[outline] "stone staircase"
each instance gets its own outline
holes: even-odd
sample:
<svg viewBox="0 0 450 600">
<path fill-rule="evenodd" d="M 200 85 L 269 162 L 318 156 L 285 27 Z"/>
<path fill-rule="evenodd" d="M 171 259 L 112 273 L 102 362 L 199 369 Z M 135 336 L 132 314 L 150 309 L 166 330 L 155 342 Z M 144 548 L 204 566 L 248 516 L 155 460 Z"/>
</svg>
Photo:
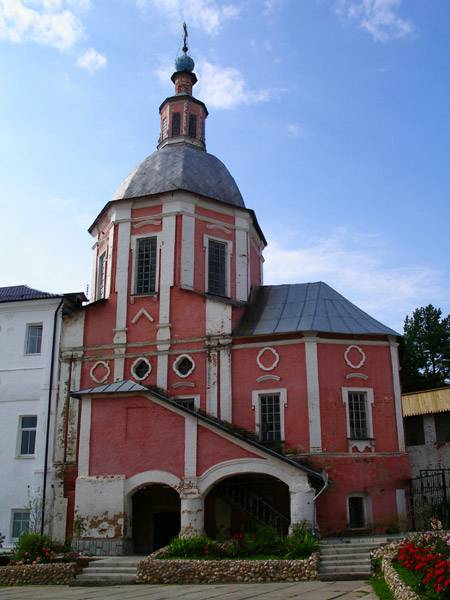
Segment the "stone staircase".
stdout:
<svg viewBox="0 0 450 600">
<path fill-rule="evenodd" d="M 116 556 L 114 557 L 104 557 L 90 562 L 88 567 L 83 569 L 82 573 L 77 575 L 72 585 L 77 586 L 104 586 L 113 585 L 132 584 L 136 583 L 137 566 L 139 562 L 145 558 L 144 556 Z"/>
<path fill-rule="evenodd" d="M 321 541 L 320 546 L 320 558 L 319 579 L 324 581 L 368 579 L 371 573 L 371 567 L 370 554 L 372 550 L 388 542 L 388 538 L 381 536 L 363 536 L 359 537 L 339 538 L 329 538 Z"/>
</svg>

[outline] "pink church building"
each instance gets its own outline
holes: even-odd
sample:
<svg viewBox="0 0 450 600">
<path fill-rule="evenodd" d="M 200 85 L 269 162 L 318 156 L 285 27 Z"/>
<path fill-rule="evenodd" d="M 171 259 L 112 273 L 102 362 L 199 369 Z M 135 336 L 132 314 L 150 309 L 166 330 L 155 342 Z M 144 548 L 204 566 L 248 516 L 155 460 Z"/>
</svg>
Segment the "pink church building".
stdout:
<svg viewBox="0 0 450 600">
<path fill-rule="evenodd" d="M 175 63 L 174 93 L 159 106 L 161 125 L 158 149 L 129 174 L 92 224 L 94 262 L 91 301 L 65 317 L 61 356 L 57 441 L 55 451 L 54 537 L 72 537 L 78 548 L 99 554 L 144 553 L 160 547 L 176 534 L 220 536 L 253 528 L 257 522 L 269 523 L 283 533 L 298 522 L 307 521 L 324 536 L 343 533 L 386 532 L 407 526 L 406 492 L 409 469 L 403 434 L 398 357 L 398 334 L 374 319 L 323 282 L 263 286 L 263 251 L 267 243 L 253 210 L 246 206 L 237 185 L 224 164 L 205 150 L 205 125 L 208 114 L 205 104 L 193 96 L 194 63 L 185 50 Z"/>
</svg>

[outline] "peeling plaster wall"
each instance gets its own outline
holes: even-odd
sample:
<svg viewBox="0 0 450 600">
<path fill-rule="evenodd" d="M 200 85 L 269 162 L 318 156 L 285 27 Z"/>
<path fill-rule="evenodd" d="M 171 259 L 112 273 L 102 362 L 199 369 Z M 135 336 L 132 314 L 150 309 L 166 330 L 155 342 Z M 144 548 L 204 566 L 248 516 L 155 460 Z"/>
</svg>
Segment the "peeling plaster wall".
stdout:
<svg viewBox="0 0 450 600">
<path fill-rule="evenodd" d="M 448 469 L 450 465 L 450 443 L 437 443 L 436 438 L 436 432 L 435 421 L 440 418 L 440 413 L 423 415 L 423 420 L 425 440 L 425 444 L 414 446 L 408 446 L 407 449 L 413 477 L 419 476 L 422 469 Z"/>
</svg>

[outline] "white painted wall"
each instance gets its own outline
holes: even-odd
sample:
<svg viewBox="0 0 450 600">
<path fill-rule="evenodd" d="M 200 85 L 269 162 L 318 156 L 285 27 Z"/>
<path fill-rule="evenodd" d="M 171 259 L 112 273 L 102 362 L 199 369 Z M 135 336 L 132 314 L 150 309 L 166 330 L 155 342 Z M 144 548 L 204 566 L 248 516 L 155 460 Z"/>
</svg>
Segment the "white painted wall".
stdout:
<svg viewBox="0 0 450 600">
<path fill-rule="evenodd" d="M 4 548 L 11 544 L 12 509 L 25 509 L 33 497 L 41 498 L 43 477 L 51 351 L 54 313 L 61 300 L 55 299 L 0 303 L 0 472 L 1 476 L 0 497 L 0 531 L 5 537 Z M 34 457 L 17 457 L 19 428 L 19 419 L 20 415 L 38 415 L 35 453 Z M 42 347 L 40 355 L 25 355 L 26 326 L 30 323 L 43 323 Z M 55 349 L 56 364 L 54 373 L 51 422 L 51 433 L 47 487 L 48 507 L 51 501 L 51 487 L 52 443 L 55 419 L 55 400 L 58 377 L 57 361 L 59 348 Z M 60 316 L 57 323 L 59 340 Z M 37 504 L 42 505 L 39 499 Z"/>
<path fill-rule="evenodd" d="M 440 413 L 423 415 L 425 444 L 412 446 L 407 446 L 407 450 L 413 478 L 419 476 L 422 469 L 448 469 L 450 466 L 450 443 L 436 443 L 436 434 L 435 419 L 439 419 Z"/>
</svg>

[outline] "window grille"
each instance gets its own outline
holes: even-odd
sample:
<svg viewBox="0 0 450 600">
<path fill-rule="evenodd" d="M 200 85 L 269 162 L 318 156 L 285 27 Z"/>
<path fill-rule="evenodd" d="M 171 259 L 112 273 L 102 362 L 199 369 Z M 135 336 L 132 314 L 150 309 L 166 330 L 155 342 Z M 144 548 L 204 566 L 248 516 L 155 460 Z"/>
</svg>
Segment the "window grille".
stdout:
<svg viewBox="0 0 450 600">
<path fill-rule="evenodd" d="M 349 529 L 361 529 L 366 526 L 364 504 L 364 498 L 360 497 L 348 497 L 349 519 Z"/>
<path fill-rule="evenodd" d="M 180 399 L 176 399 L 176 402 L 185 407 L 193 411 L 196 409 L 195 404 L 195 399 L 193 398 L 178 398 Z"/>
<path fill-rule="evenodd" d="M 156 271 L 157 249 L 156 237 L 151 238 L 143 238 L 137 240 L 136 264 L 136 277 L 135 294 L 146 294 L 154 292 L 156 288 Z"/>
<path fill-rule="evenodd" d="M 209 240 L 208 251 L 208 293 L 226 297 L 227 292 L 226 279 L 226 264 L 227 258 L 226 254 L 227 250 L 227 243 L 214 240 Z"/>
<path fill-rule="evenodd" d="M 97 299 L 103 299 L 105 294 L 105 253 L 101 254 L 98 259 L 97 282 Z"/>
<path fill-rule="evenodd" d="M 26 354 L 40 354 L 41 352 L 43 326 L 43 324 L 30 324 L 27 326 L 26 349 Z"/>
<path fill-rule="evenodd" d="M 175 361 L 175 370 L 180 376 L 185 377 L 189 375 L 193 371 L 194 365 L 193 361 L 187 356 L 182 356 Z"/>
<path fill-rule="evenodd" d="M 348 398 L 350 429 L 350 438 L 354 440 L 361 440 L 369 438 L 368 418 L 367 411 L 367 394 L 364 392 L 349 392 Z"/>
<path fill-rule="evenodd" d="M 132 370 L 134 375 L 137 379 L 142 380 L 148 375 L 151 369 L 151 368 L 147 360 L 141 359 L 133 366 Z"/>
<path fill-rule="evenodd" d="M 19 538 L 21 534 L 29 531 L 30 519 L 30 511 L 13 511 L 12 530 L 11 538 L 15 539 Z"/>
<path fill-rule="evenodd" d="M 424 425 L 422 415 L 407 417 L 404 420 L 404 424 L 406 443 L 407 446 L 414 446 L 421 445 L 425 444 Z"/>
<path fill-rule="evenodd" d="M 280 394 L 260 394 L 260 437 L 261 441 L 265 441 L 269 442 L 276 441 L 281 441 L 281 425 L 280 402 Z"/>
<path fill-rule="evenodd" d="M 168 126 L 167 117 L 165 117 L 163 118 L 162 127 L 162 139 L 166 139 L 168 136 Z"/>
<path fill-rule="evenodd" d="M 174 112 L 172 118 L 172 136 L 176 136 L 180 135 L 180 126 L 181 120 L 180 113 L 178 112 Z"/>
<path fill-rule="evenodd" d="M 34 455 L 35 451 L 36 436 L 37 422 L 37 416 L 20 416 L 20 455 L 25 456 Z"/>
<path fill-rule="evenodd" d="M 450 412 L 444 412 L 440 413 L 437 413 L 434 415 L 436 432 L 436 441 L 441 443 L 450 442 Z"/>
<path fill-rule="evenodd" d="M 190 113 L 189 118 L 189 124 L 188 135 L 193 138 L 197 137 L 197 116 Z"/>
</svg>

